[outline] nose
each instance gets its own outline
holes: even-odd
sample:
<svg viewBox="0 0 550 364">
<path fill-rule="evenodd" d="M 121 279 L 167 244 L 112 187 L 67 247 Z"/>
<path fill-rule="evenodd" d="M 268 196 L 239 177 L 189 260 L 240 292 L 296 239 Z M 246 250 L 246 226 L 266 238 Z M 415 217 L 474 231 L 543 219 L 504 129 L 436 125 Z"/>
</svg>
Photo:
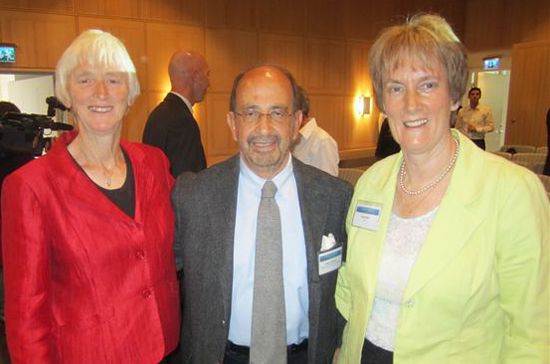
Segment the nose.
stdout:
<svg viewBox="0 0 550 364">
<path fill-rule="evenodd" d="M 95 92 L 96 96 L 100 98 L 105 98 L 107 94 L 107 87 L 105 83 L 106 82 L 101 81 L 96 83 Z"/>
<path fill-rule="evenodd" d="M 258 120 L 257 129 L 260 133 L 267 134 L 271 131 L 272 126 L 272 122 L 269 118 L 269 114 L 267 113 L 261 113 Z"/>
<path fill-rule="evenodd" d="M 416 110 L 418 108 L 419 104 L 419 97 L 416 92 L 412 91 L 407 91 L 405 96 L 406 108 L 407 110 L 412 111 Z"/>
</svg>

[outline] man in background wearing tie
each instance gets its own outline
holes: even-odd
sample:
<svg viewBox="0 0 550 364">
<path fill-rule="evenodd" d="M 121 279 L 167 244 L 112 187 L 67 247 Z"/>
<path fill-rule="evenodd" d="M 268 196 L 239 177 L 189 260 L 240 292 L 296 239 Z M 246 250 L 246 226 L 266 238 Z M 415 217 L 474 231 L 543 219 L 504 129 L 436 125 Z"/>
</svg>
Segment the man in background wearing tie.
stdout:
<svg viewBox="0 0 550 364">
<path fill-rule="evenodd" d="M 209 85 L 209 68 L 203 56 L 191 51 L 181 50 L 174 53 L 170 60 L 168 70 L 171 83 L 171 90 L 164 99 L 151 113 L 146 123 L 142 139 L 143 143 L 149 144 L 161 148 L 169 159 L 171 174 L 176 178 L 182 171 L 189 171 L 198 172 L 206 167 L 206 160 L 200 136 L 200 129 L 193 115 L 192 105 L 203 100 Z"/>
<path fill-rule="evenodd" d="M 345 182 L 322 172 L 291 157 L 289 147 L 297 136 L 302 117 L 296 97 L 297 85 L 291 74 L 281 67 L 265 65 L 252 68 L 236 77 L 233 85 L 227 122 L 240 151 L 238 155 L 197 174 L 185 173 L 179 177 L 173 195 L 177 225 L 175 249 L 177 265 L 184 268 L 185 299 L 182 337 L 183 363 L 242 363 L 267 364 L 330 363 L 339 341 L 342 322 L 335 308 L 334 294 L 337 270 L 340 265 L 346 238 L 344 223 L 353 188 Z"/>
</svg>

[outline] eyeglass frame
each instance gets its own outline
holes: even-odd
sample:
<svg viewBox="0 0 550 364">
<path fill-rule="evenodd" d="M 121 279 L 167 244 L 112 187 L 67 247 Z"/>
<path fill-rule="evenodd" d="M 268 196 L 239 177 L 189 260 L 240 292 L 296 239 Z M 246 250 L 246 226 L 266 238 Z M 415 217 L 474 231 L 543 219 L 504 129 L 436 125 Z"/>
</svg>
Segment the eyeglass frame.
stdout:
<svg viewBox="0 0 550 364">
<path fill-rule="evenodd" d="M 279 124 L 287 120 L 291 117 L 295 115 L 298 110 L 289 112 L 286 108 L 284 109 L 278 108 L 274 108 L 267 112 L 262 112 L 256 109 L 252 108 L 244 111 L 252 112 L 257 116 L 252 120 L 247 119 L 249 116 L 242 112 L 232 111 L 232 113 L 241 118 L 244 123 L 248 125 L 257 125 L 261 120 L 264 115 L 269 122 L 276 123 L 274 124 Z M 280 121 L 273 118 L 272 114 L 277 112 L 281 112 L 285 114 L 282 115 Z"/>
</svg>

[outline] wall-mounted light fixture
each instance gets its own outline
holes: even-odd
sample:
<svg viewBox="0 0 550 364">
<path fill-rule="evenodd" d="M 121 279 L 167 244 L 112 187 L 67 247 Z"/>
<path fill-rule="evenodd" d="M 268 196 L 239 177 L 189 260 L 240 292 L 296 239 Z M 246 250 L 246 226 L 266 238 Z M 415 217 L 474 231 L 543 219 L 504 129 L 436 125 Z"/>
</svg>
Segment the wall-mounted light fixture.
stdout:
<svg viewBox="0 0 550 364">
<path fill-rule="evenodd" d="M 361 95 L 356 98 L 355 103 L 355 109 L 356 113 L 360 116 L 364 116 L 370 114 L 371 104 L 371 98 L 367 96 L 363 96 Z"/>
</svg>

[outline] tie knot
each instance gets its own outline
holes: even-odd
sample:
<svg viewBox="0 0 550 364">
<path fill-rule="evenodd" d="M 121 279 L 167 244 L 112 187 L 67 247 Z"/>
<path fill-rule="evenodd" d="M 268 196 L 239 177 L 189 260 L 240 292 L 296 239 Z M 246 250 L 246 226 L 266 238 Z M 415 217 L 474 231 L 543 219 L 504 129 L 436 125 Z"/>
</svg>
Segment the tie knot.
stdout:
<svg viewBox="0 0 550 364">
<path fill-rule="evenodd" d="M 276 192 L 277 192 L 277 188 L 275 184 L 271 180 L 267 180 L 264 185 L 262 189 L 262 193 L 261 197 L 264 198 L 273 198 Z"/>
</svg>

